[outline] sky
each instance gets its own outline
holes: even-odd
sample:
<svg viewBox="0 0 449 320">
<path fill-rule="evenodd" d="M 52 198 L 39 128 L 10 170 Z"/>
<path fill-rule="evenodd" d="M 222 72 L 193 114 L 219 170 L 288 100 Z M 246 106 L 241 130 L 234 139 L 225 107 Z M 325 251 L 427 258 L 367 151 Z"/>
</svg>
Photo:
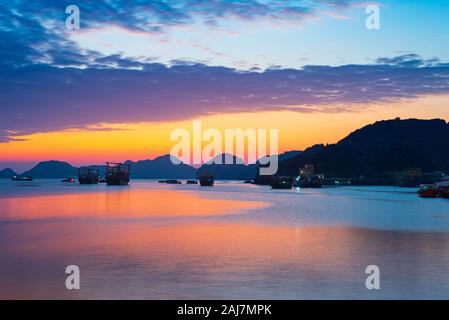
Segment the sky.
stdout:
<svg viewBox="0 0 449 320">
<path fill-rule="evenodd" d="M 153 158 L 168 153 L 173 144 L 168 137 L 175 128 L 191 129 L 193 119 L 201 120 L 205 128 L 279 129 L 279 151 L 304 149 L 317 143 L 335 143 L 354 130 L 375 121 L 394 118 L 441 118 L 449 120 L 449 2 L 443 0 L 375 1 L 341 0 L 207 0 L 149 1 L 139 0 L 59 1 L 42 0 L 38 1 L 5 1 L 0 4 L 0 167 L 10 167 L 19 171 L 27 169 L 38 161 L 53 159 L 67 161 L 75 165 Z M 67 5 L 77 5 L 80 11 L 80 30 L 67 30 Z M 380 29 L 369 30 L 366 26 L 368 5 L 376 5 L 380 13 Z"/>
</svg>

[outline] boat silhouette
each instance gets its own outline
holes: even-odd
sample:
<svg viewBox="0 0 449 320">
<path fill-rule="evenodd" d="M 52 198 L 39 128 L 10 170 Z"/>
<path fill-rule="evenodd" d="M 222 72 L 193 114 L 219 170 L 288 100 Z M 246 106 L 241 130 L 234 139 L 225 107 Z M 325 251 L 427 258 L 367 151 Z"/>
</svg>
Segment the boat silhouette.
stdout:
<svg viewBox="0 0 449 320">
<path fill-rule="evenodd" d="M 199 181 L 201 186 L 213 186 L 214 184 L 214 177 L 211 173 L 207 172 L 202 172 L 199 176 Z"/>
<path fill-rule="evenodd" d="M 33 177 L 29 176 L 14 176 L 10 179 L 13 181 L 20 181 L 24 182 L 25 181 L 33 181 Z"/>
<path fill-rule="evenodd" d="M 272 188 L 273 189 L 291 189 L 293 185 L 293 181 L 292 177 L 288 176 L 274 176 L 271 181 L 270 185 Z"/>
</svg>

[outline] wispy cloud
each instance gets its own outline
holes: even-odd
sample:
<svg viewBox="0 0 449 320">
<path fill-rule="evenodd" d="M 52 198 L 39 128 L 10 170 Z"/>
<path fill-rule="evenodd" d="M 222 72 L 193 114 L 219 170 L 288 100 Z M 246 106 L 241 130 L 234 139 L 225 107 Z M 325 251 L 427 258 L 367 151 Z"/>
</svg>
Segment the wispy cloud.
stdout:
<svg viewBox="0 0 449 320">
<path fill-rule="evenodd" d="M 169 28 L 176 26 L 193 25 L 199 23 L 211 26 L 219 26 L 220 21 L 228 19 L 239 19 L 246 22 L 267 19 L 273 19 L 278 21 L 299 23 L 305 19 L 319 15 L 320 10 L 326 10 L 330 13 L 334 11 L 338 16 L 341 9 L 358 1 L 346 0 L 291 1 L 265 0 L 179 0 L 168 1 L 156 0 L 148 1 L 142 0 L 130 2 L 125 0 L 99 0 L 97 1 L 76 1 L 81 11 L 81 22 L 82 30 L 100 30 L 104 28 L 114 26 L 134 33 L 141 32 L 148 34 L 162 34 Z M 70 38 L 65 26 L 66 15 L 65 10 L 66 6 L 73 4 L 72 0 L 55 1 L 51 0 L 29 1 L 14 0 L 0 4 L 0 40 L 2 44 L 0 51 L 0 58 L 2 62 L 10 64 L 41 63 L 64 65 L 89 64 L 86 53 Z"/>
<path fill-rule="evenodd" d="M 171 67 L 154 63 L 138 63 L 119 56 L 101 57 L 93 60 L 96 65 L 113 64 L 124 68 L 90 68 L 84 69 L 58 68 L 47 65 L 33 65 L 20 67 L 1 67 L 0 74 L 2 116 L 0 122 L 2 140 L 22 134 L 104 123 L 178 120 L 207 114 L 237 112 L 255 112 L 273 110 L 295 110 L 299 112 L 335 112 L 352 110 L 350 106 L 434 94 L 449 93 L 449 65 L 422 59 L 414 54 L 393 58 L 380 58 L 377 64 L 333 66 L 307 66 L 301 69 L 269 69 L 262 72 L 245 72 L 223 67 L 212 67 L 202 64 L 175 64 Z M 131 71 L 130 66 L 137 68 Z"/>
</svg>

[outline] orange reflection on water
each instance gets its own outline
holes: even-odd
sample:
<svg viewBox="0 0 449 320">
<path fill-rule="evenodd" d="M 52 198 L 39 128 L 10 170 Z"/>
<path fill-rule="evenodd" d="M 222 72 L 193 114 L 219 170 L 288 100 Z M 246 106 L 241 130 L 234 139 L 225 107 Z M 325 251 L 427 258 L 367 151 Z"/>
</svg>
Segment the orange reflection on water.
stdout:
<svg viewBox="0 0 449 320">
<path fill-rule="evenodd" d="M 130 222 L 126 223 L 112 224 L 105 223 L 95 224 L 80 222 L 39 223 L 39 227 L 32 225 L 23 225 L 15 234 L 15 238 L 24 238 L 23 245 L 16 245 L 13 252 L 25 255 L 62 254 L 69 252 L 89 252 L 109 256 L 126 255 L 127 259 L 144 260 L 156 256 L 170 257 L 170 261 L 176 264 L 180 262 L 188 264 L 192 260 L 204 259 L 220 266 L 228 264 L 245 264 L 251 261 L 261 263 L 297 263 L 313 265 L 317 267 L 331 263 L 335 266 L 346 263 L 345 259 L 355 254 L 352 250 L 361 248 L 355 244 L 370 233 L 347 227 L 305 227 L 271 226 L 255 224 L 240 224 L 220 222 L 188 222 L 161 224 Z M 244 260 L 236 262 L 237 257 Z"/>
<path fill-rule="evenodd" d="M 50 218 L 85 217 L 128 217 L 132 218 L 145 217 L 206 216 L 238 213 L 242 210 L 255 209 L 267 206 L 267 203 L 259 202 L 215 199 L 207 199 L 186 191 L 182 192 L 170 190 L 137 190 L 128 189 L 122 190 L 93 193 L 82 193 L 58 195 L 46 195 L 23 197 L 0 198 L 1 218 L 15 220 Z"/>
<path fill-rule="evenodd" d="M 406 280 L 423 278 L 433 284 L 438 283 L 444 275 L 449 261 L 449 233 L 422 233 L 381 231 L 343 227 L 305 227 L 273 226 L 219 222 L 192 222 L 155 224 L 135 221 L 123 223 L 94 222 L 84 220 L 42 221 L 6 224 L 1 230 L 5 239 L 13 239 L 7 243 L 0 243 L 0 253 L 3 260 L 0 266 L 0 298 L 131 298 L 166 299 L 239 298 L 281 298 L 304 297 L 344 297 L 348 294 L 356 295 L 368 294 L 364 286 L 366 265 L 377 263 L 383 268 L 385 278 L 396 279 L 398 275 L 406 274 Z M 81 291 L 75 294 L 64 289 L 64 267 L 74 263 L 81 266 L 83 277 Z M 442 267 L 436 277 L 425 277 L 429 267 L 429 261 Z M 390 286 L 398 294 L 404 283 L 398 282 Z M 226 295 L 230 290 L 234 295 Z"/>
</svg>

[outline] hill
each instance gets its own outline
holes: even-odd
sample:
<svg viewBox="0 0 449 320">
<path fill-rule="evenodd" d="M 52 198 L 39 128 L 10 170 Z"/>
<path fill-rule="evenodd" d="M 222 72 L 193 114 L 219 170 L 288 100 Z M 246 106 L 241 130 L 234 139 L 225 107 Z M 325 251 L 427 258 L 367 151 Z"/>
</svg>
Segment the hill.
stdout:
<svg viewBox="0 0 449 320">
<path fill-rule="evenodd" d="M 6 169 L 0 170 L 0 179 L 11 179 L 12 177 L 17 175 L 17 173 L 13 171 L 13 170 L 9 168 L 4 168 Z"/>
<path fill-rule="evenodd" d="M 170 155 L 165 155 L 156 158 L 152 160 L 144 160 L 135 162 L 129 161 L 125 162 L 131 165 L 131 178 L 138 179 L 191 179 L 195 178 L 196 173 L 196 169 L 188 165 L 182 163 L 178 165 L 173 164 L 170 158 Z"/>
<path fill-rule="evenodd" d="M 60 179 L 72 176 L 77 176 L 78 172 L 77 168 L 74 167 L 68 163 L 59 161 L 52 160 L 48 161 L 41 162 L 31 169 L 21 174 L 23 176 L 30 176 L 34 178 L 41 179 Z"/>
<path fill-rule="evenodd" d="M 443 120 L 438 119 L 432 120 L 422 120 L 414 119 L 402 120 L 398 118 L 393 120 L 380 121 L 357 130 L 335 144 L 325 146 L 318 145 L 306 150 L 301 154 L 281 162 L 279 171 L 279 175 L 297 175 L 299 168 L 308 163 L 314 164 L 317 172 L 338 177 L 357 177 L 361 175 L 383 175 L 387 172 L 415 167 L 422 168 L 424 172 L 441 171 L 449 171 L 449 125 Z"/>
<path fill-rule="evenodd" d="M 159 178 L 170 179 L 188 179 L 195 178 L 196 173 L 196 169 L 185 164 L 175 165 L 171 162 L 169 154 L 152 160 L 146 160 L 134 162 L 128 160 L 126 163 L 131 164 L 131 178 L 138 179 L 155 179 Z M 60 179 L 71 176 L 78 176 L 78 168 L 74 167 L 68 163 L 53 160 L 41 162 L 31 169 L 21 174 L 24 176 L 31 176 L 38 179 Z M 98 169 L 101 177 L 105 175 L 106 167 L 105 165 L 89 165 L 82 168 L 87 168 Z"/>
<path fill-rule="evenodd" d="M 256 176 L 258 168 L 258 164 L 243 164 L 243 160 L 235 156 L 228 154 L 223 154 L 216 157 L 207 164 L 204 165 L 199 168 L 198 173 L 206 171 L 212 173 L 216 179 L 221 180 L 252 180 Z M 286 160 L 298 155 L 302 152 L 298 151 L 288 151 L 283 153 L 278 156 L 278 161 Z M 221 156 L 221 164 L 212 163 L 214 160 L 219 159 Z M 226 164 L 224 160 L 228 160 L 228 162 L 233 164 Z"/>
<path fill-rule="evenodd" d="M 207 164 L 205 164 L 198 169 L 198 175 L 202 172 L 208 172 L 214 175 L 215 179 L 220 180 L 248 180 L 253 179 L 256 173 L 257 168 L 255 164 L 247 165 L 243 164 L 243 160 L 235 156 L 228 154 L 219 155 L 213 159 Z M 217 160 L 221 158 L 221 164 L 213 163 Z"/>
</svg>

